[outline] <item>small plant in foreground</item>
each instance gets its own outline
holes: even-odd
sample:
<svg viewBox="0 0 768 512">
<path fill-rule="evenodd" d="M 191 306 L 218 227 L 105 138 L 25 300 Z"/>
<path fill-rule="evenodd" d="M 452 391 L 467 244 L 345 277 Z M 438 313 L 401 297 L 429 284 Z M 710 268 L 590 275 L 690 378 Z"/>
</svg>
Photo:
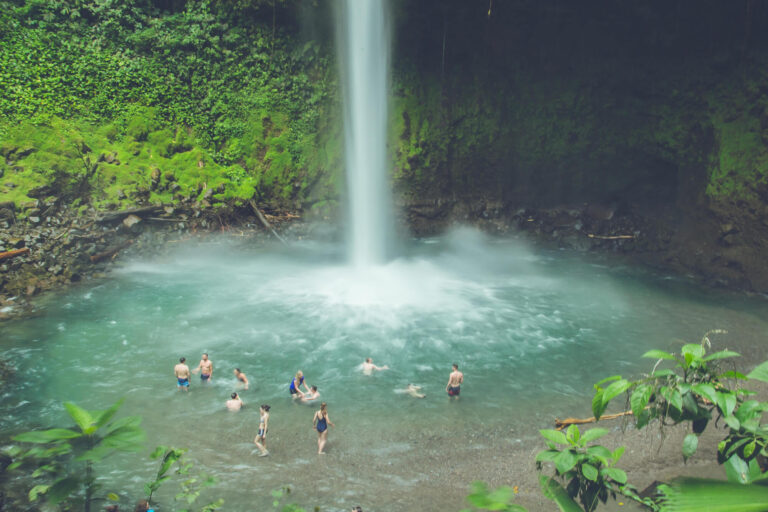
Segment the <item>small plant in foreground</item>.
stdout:
<svg viewBox="0 0 768 512">
<path fill-rule="evenodd" d="M 502 486 L 493 490 L 489 490 L 486 484 L 481 481 L 475 481 L 472 485 L 472 491 L 467 497 L 467 501 L 476 509 L 481 510 L 511 512 L 527 512 L 527 509 L 519 505 L 511 503 L 514 498 L 515 490 L 507 486 Z M 461 512 L 472 512 L 471 509 L 465 509 Z"/>
<path fill-rule="evenodd" d="M 106 458 L 118 451 L 129 452 L 141 450 L 145 433 L 139 426 L 142 417 L 131 416 L 111 421 L 124 400 L 120 400 L 106 410 L 88 411 L 70 402 L 65 402 L 64 406 L 77 428 L 55 428 L 47 430 L 26 432 L 12 437 L 15 441 L 36 445 L 25 451 L 19 451 L 9 469 L 13 469 L 29 463 L 35 464 L 31 476 L 47 481 L 36 485 L 29 491 L 29 501 L 34 501 L 40 496 L 45 496 L 50 503 L 57 504 L 65 501 L 76 502 L 82 500 L 84 512 L 90 512 L 93 502 L 99 499 L 119 499 L 113 494 L 97 497 L 100 486 L 96 481 L 93 464 Z"/>
</svg>

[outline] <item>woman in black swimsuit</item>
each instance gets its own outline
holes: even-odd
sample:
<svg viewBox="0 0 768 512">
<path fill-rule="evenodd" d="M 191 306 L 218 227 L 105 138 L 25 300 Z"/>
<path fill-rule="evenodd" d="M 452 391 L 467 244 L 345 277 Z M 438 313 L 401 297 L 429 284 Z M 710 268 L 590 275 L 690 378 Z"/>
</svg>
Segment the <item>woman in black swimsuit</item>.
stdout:
<svg viewBox="0 0 768 512">
<path fill-rule="evenodd" d="M 324 447 L 327 441 L 328 425 L 336 427 L 330 420 L 327 411 L 327 404 L 323 402 L 319 411 L 316 411 L 313 418 L 313 428 L 316 428 L 318 435 L 318 454 L 324 454 Z"/>
</svg>

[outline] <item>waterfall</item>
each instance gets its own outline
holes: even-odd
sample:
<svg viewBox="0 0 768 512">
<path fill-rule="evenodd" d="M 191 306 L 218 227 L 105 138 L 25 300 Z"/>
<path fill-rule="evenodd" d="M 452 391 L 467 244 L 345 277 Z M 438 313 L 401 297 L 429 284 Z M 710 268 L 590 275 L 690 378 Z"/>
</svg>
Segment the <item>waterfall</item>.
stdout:
<svg viewBox="0 0 768 512">
<path fill-rule="evenodd" d="M 365 267 L 386 262 L 391 231 L 390 195 L 387 177 L 387 161 L 386 150 L 388 119 L 389 49 L 390 41 L 384 0 L 339 0 L 337 35 L 343 83 L 345 130 L 345 164 L 347 176 L 349 209 L 349 256 L 351 263 L 357 267 Z"/>
</svg>

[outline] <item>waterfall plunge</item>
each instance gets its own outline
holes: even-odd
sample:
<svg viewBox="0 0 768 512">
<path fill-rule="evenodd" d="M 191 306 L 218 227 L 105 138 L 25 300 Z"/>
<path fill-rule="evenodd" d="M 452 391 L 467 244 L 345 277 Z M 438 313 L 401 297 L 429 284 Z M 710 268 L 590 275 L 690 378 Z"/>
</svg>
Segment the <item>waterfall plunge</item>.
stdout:
<svg viewBox="0 0 768 512">
<path fill-rule="evenodd" d="M 349 257 L 354 267 L 363 268 L 384 263 L 387 257 L 388 241 L 391 237 L 390 204 L 387 175 L 386 143 L 388 120 L 387 96 L 388 92 L 389 47 L 390 43 L 385 10 L 385 0 L 339 0 L 338 43 L 344 86 L 345 142 L 345 162 L 348 184 L 350 228 L 349 239 Z"/>
</svg>

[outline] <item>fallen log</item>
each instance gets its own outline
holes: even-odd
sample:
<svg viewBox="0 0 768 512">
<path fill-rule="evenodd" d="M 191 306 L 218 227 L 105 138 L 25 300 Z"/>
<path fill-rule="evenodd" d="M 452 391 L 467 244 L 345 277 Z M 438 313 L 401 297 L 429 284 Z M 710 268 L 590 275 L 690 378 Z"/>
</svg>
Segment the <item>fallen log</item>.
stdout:
<svg viewBox="0 0 768 512">
<path fill-rule="evenodd" d="M 124 210 L 104 214 L 101 218 L 96 219 L 96 222 L 101 223 L 109 223 L 119 221 L 130 215 L 135 215 L 141 217 L 142 215 L 151 214 L 162 210 L 162 206 L 150 206 Z"/>
<path fill-rule="evenodd" d="M 593 423 L 599 421 L 594 417 L 585 419 L 567 418 L 563 420 L 555 419 L 555 430 L 562 430 L 567 427 L 573 424 L 582 424 Z M 600 417 L 601 422 L 603 420 L 614 419 L 631 415 L 634 413 L 630 410 L 624 412 L 604 415 Z"/>
<path fill-rule="evenodd" d="M 283 243 L 283 244 L 288 245 L 286 241 L 275 231 L 267 220 L 257 207 L 254 201 L 250 200 L 249 203 L 254 212 L 259 220 L 265 228 L 269 229 L 275 237 Z"/>
<path fill-rule="evenodd" d="M 637 238 L 633 235 L 604 235 L 586 234 L 590 238 L 606 240 L 628 239 L 632 239 Z"/>
<path fill-rule="evenodd" d="M 25 248 L 18 249 L 2 252 L 0 252 L 0 260 L 10 259 L 24 254 L 28 254 L 31 250 L 27 247 L 23 247 Z"/>
<path fill-rule="evenodd" d="M 96 263 L 107 258 L 114 257 L 119 251 L 132 244 L 133 240 L 128 240 L 124 242 L 103 252 L 95 254 L 90 256 L 90 260 L 92 263 Z"/>
</svg>

